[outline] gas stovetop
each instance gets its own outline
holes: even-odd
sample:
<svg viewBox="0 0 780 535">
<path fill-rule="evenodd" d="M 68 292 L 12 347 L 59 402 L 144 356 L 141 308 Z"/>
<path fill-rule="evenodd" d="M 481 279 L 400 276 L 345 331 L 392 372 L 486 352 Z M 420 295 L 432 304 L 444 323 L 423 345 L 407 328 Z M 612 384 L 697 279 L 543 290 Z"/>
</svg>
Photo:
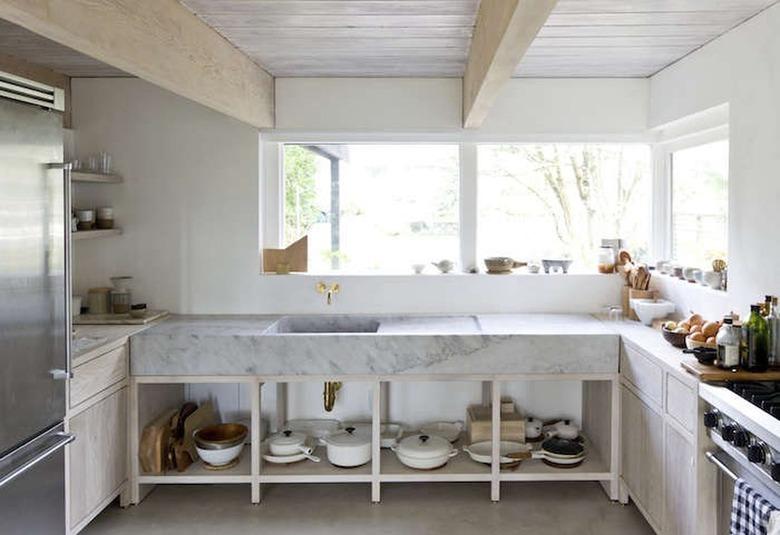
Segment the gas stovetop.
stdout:
<svg viewBox="0 0 780 535">
<path fill-rule="evenodd" d="M 776 418 L 780 418 L 780 382 L 754 382 L 731 382 L 726 384 L 727 388 L 742 398 Z"/>
</svg>

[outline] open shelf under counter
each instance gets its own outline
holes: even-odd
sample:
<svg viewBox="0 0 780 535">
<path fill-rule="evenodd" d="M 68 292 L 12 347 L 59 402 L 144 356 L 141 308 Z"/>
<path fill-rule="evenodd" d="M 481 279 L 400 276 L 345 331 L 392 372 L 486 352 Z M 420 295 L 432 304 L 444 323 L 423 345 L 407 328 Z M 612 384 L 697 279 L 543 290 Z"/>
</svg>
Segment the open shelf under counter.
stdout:
<svg viewBox="0 0 780 535">
<path fill-rule="evenodd" d="M 491 481 L 491 466 L 473 461 L 467 453 L 461 447 L 466 443 L 462 437 L 452 445 L 459 453 L 448 460 L 444 466 L 431 470 L 424 470 L 414 469 L 402 464 L 394 452 L 389 449 L 382 449 L 380 455 L 380 481 L 385 482 L 468 482 Z"/>
<path fill-rule="evenodd" d="M 326 448 L 318 445 L 313 454 L 321 459 L 319 463 L 308 460 L 286 464 L 271 463 L 265 460 L 262 461 L 259 478 L 260 483 L 317 483 L 346 482 L 372 482 L 372 462 L 353 468 L 346 468 L 334 466 L 328 461 Z"/>
<path fill-rule="evenodd" d="M 538 459 L 525 460 L 520 465 L 513 469 L 501 469 L 500 474 L 500 481 L 609 481 L 613 476 L 610 470 L 590 441 L 586 438 L 584 444 L 587 455 L 581 465 L 573 468 L 561 468 L 550 466 Z"/>
<path fill-rule="evenodd" d="M 99 230 L 95 230 L 77 231 L 71 233 L 71 239 L 76 240 L 83 240 L 101 238 L 113 236 L 117 236 L 122 234 L 122 228 L 113 228 L 111 229 Z"/>
<path fill-rule="evenodd" d="M 163 474 L 140 474 L 138 482 L 142 484 L 192 484 L 215 483 L 252 483 L 251 468 L 251 454 L 249 444 L 242 451 L 238 465 L 222 470 L 213 470 L 205 468 L 203 462 L 199 460 L 191 465 L 184 472 L 170 471 Z"/>
</svg>

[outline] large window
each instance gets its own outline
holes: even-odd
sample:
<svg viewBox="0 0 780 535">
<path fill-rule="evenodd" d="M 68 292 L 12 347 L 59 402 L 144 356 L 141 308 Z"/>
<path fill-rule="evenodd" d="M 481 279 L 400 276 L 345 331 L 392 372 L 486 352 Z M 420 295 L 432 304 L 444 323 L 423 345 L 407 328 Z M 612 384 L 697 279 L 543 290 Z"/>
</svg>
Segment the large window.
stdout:
<svg viewBox="0 0 780 535">
<path fill-rule="evenodd" d="M 306 234 L 309 241 L 309 272 L 342 271 L 349 272 L 412 273 L 412 264 L 424 264 L 436 259 L 457 260 L 459 254 L 458 219 L 459 166 L 457 145 L 409 145 L 341 144 L 295 145 L 284 145 L 284 237 L 286 246 Z"/>
<path fill-rule="evenodd" d="M 674 260 L 688 266 L 693 266 L 708 269 L 714 259 L 727 257 L 728 197 L 728 160 L 729 146 L 728 141 L 724 140 L 680 150 L 672 153 L 671 169 L 672 209 L 671 227 L 672 253 Z"/>
<path fill-rule="evenodd" d="M 518 260 L 535 261 L 546 259 L 568 258 L 574 260 L 573 271 L 592 271 L 596 261 L 596 254 L 602 238 L 623 238 L 630 250 L 640 257 L 647 256 L 650 229 L 651 193 L 650 151 L 648 146 L 636 144 L 503 144 L 481 146 L 478 153 L 479 167 L 478 250 L 480 259 L 490 256 L 511 256 Z"/>
</svg>

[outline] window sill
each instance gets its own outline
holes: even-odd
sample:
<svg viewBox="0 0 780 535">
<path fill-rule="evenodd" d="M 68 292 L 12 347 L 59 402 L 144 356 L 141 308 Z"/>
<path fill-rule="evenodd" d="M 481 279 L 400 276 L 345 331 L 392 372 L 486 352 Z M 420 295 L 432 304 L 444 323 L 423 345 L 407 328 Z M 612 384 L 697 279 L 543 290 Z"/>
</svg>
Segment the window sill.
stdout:
<svg viewBox="0 0 780 535">
<path fill-rule="evenodd" d="M 692 283 L 686 280 L 681 279 L 672 275 L 664 274 L 653 272 L 653 277 L 667 284 L 675 285 L 679 288 L 696 292 L 701 292 L 715 296 L 725 296 L 729 293 L 727 290 L 719 289 L 715 289 L 700 283 Z"/>
<path fill-rule="evenodd" d="M 446 278 L 503 279 L 538 277 L 537 278 L 561 277 L 576 278 L 617 278 L 619 274 L 604 274 L 593 272 L 551 273 L 547 274 L 543 272 L 535 274 L 524 272 L 501 274 L 451 272 L 446 274 L 430 272 L 426 272 L 419 274 L 410 273 L 406 274 L 392 273 L 349 273 L 327 272 L 316 273 L 304 272 L 295 272 L 287 274 L 267 273 L 259 273 L 261 277 L 319 278 L 356 279 L 390 279 L 403 279 L 407 280 L 414 279 Z"/>
</svg>

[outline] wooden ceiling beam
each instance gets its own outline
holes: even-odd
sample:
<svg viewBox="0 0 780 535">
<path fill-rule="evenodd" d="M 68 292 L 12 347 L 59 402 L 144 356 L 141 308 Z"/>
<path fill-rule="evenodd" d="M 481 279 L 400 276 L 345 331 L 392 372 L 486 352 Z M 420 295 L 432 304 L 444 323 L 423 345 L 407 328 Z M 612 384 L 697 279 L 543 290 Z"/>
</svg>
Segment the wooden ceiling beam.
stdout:
<svg viewBox="0 0 780 535">
<path fill-rule="evenodd" d="M 213 109 L 259 128 L 274 127 L 273 77 L 175 0 L 0 0 L 0 17 L 40 35 Z"/>
<path fill-rule="evenodd" d="M 463 82 L 463 128 L 477 128 L 481 125 L 495 101 L 500 90 L 508 81 L 527 50 L 555 7 L 557 0 L 481 0 Z"/>
</svg>

